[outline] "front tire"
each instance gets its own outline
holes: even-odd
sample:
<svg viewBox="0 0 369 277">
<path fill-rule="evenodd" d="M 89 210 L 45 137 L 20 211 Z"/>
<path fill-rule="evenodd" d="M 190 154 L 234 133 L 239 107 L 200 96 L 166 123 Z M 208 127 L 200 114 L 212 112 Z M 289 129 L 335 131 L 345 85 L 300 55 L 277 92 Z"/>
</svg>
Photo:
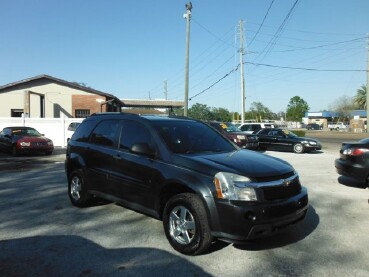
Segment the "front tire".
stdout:
<svg viewBox="0 0 369 277">
<path fill-rule="evenodd" d="M 209 221 L 204 205 L 198 195 L 190 193 L 183 193 L 172 197 L 165 206 L 163 214 L 163 224 L 165 233 L 168 240 L 174 249 L 183 254 L 188 255 L 197 255 L 203 253 L 210 245 L 212 241 L 212 237 L 211 235 Z"/>
<path fill-rule="evenodd" d="M 91 205 L 93 201 L 93 196 L 87 192 L 85 180 L 81 171 L 73 171 L 70 175 L 68 182 L 68 194 L 71 202 L 74 206 L 81 207 L 86 207 Z"/>
<path fill-rule="evenodd" d="M 302 144 L 298 143 L 297 143 L 293 146 L 293 150 L 295 153 L 299 153 L 300 154 L 304 152 L 304 146 Z"/>
</svg>

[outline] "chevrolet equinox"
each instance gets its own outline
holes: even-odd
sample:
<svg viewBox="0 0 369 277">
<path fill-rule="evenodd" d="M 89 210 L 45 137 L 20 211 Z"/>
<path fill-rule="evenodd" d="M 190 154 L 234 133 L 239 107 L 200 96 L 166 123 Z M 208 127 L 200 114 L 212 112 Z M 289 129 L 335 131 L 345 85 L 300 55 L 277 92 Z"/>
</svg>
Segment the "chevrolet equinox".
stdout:
<svg viewBox="0 0 369 277">
<path fill-rule="evenodd" d="M 162 220 L 166 237 L 174 249 L 186 255 L 196 255 L 204 252 L 213 241 L 220 240 L 235 243 L 270 235 L 280 229 L 304 219 L 308 208 L 308 197 L 306 188 L 301 186 L 298 174 L 291 165 L 283 160 L 252 151 L 241 149 L 207 124 L 189 118 L 133 115 L 124 113 L 103 113 L 93 115 L 85 119 L 73 135 L 68 144 L 65 165 L 65 169 L 68 180 L 68 192 L 72 205 L 79 207 L 91 206 L 98 199 L 104 199 L 158 219 Z"/>
</svg>

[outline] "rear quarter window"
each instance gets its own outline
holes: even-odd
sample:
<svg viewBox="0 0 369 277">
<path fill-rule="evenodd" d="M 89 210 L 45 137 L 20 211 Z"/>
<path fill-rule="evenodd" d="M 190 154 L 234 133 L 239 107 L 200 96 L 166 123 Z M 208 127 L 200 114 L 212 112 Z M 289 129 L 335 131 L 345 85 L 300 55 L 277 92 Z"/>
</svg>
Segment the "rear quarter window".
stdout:
<svg viewBox="0 0 369 277">
<path fill-rule="evenodd" d="M 76 141 L 83 142 L 87 142 L 90 134 L 96 123 L 95 121 L 84 121 L 74 133 L 71 138 L 71 140 Z"/>
</svg>

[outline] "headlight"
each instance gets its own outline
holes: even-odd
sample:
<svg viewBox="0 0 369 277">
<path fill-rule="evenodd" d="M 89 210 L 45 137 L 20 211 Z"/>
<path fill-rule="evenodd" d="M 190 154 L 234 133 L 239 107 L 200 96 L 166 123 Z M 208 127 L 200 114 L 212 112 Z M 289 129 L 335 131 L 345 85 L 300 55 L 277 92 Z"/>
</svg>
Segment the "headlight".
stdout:
<svg viewBox="0 0 369 277">
<path fill-rule="evenodd" d="M 214 178 L 214 184 L 216 188 L 217 197 L 221 199 L 237 200 L 250 201 L 257 201 L 257 198 L 255 190 L 251 185 L 251 180 L 245 176 L 241 176 L 236 174 L 224 172 L 218 172 Z"/>
<path fill-rule="evenodd" d="M 312 145 L 317 145 L 317 143 L 313 141 L 309 141 L 309 144 Z"/>
<path fill-rule="evenodd" d="M 51 141 L 49 141 L 47 142 L 48 146 L 53 146 L 53 142 Z"/>
<path fill-rule="evenodd" d="M 237 135 L 237 139 L 241 140 L 245 140 L 247 138 L 243 135 Z"/>
<path fill-rule="evenodd" d="M 26 147 L 30 146 L 31 143 L 29 142 L 20 142 L 20 145 L 24 147 Z"/>
</svg>

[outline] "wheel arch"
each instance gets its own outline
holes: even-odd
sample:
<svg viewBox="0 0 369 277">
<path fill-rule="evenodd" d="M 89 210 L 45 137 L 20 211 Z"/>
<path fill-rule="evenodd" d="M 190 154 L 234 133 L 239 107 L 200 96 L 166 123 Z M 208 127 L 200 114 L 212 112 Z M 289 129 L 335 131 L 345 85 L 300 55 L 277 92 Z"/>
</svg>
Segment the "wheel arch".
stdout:
<svg viewBox="0 0 369 277">
<path fill-rule="evenodd" d="M 202 202 L 206 211 L 210 224 L 212 220 L 212 218 L 211 214 L 209 210 L 209 204 L 206 202 L 210 199 L 204 195 L 204 192 L 197 190 L 194 188 L 178 182 L 171 182 L 167 184 L 166 184 L 162 190 L 161 190 L 159 199 L 156 205 L 156 209 L 158 212 L 160 219 L 162 220 L 164 208 L 169 199 L 175 195 L 177 195 L 183 193 L 190 193 L 194 194 L 198 196 Z"/>
</svg>

